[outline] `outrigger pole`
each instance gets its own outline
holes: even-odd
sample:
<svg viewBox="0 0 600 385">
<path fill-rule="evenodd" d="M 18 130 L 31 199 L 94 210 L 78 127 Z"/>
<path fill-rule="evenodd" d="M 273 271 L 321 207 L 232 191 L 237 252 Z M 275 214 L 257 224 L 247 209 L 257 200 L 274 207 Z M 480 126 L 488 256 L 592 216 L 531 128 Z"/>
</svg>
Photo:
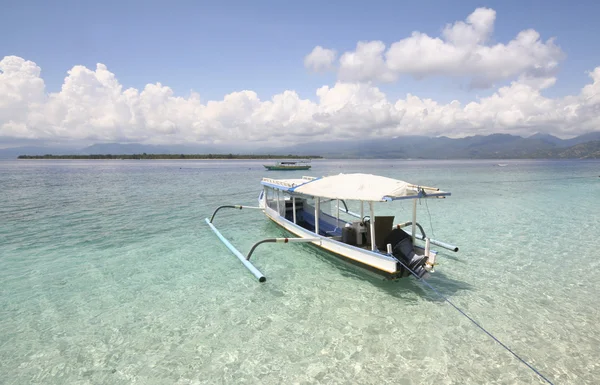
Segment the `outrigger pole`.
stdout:
<svg viewBox="0 0 600 385">
<path fill-rule="evenodd" d="M 260 282 L 266 282 L 266 277 L 250 262 L 223 236 L 209 220 L 207 217 L 205 220 L 206 222 L 225 245 L 244 265 Z"/>
<path fill-rule="evenodd" d="M 250 209 L 264 209 L 261 207 L 234 205 L 225 205 L 217 208 L 212 215 L 210 220 L 205 218 L 206 223 L 208 224 L 213 231 L 224 244 L 260 282 L 265 282 L 266 278 L 249 260 L 258 245 L 265 243 L 301 243 L 316 242 L 322 240 L 319 238 L 270 238 L 259 241 L 253 245 L 247 256 L 242 255 L 240 251 L 231 244 L 212 223 L 215 216 L 218 211 L 223 208 L 228 208 L 241 209 L 245 208 Z"/>
</svg>

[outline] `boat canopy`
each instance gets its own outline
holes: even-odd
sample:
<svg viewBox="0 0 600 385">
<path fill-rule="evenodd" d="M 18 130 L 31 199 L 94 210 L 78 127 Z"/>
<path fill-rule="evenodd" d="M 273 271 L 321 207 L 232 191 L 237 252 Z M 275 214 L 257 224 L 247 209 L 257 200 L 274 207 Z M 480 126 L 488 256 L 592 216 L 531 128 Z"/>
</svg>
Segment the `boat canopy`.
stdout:
<svg viewBox="0 0 600 385">
<path fill-rule="evenodd" d="M 332 199 L 368 201 L 388 201 L 402 199 L 411 199 L 427 197 L 438 197 L 449 196 L 450 192 L 443 192 L 436 188 L 415 185 L 404 181 L 370 174 L 356 173 L 352 174 L 342 174 L 318 178 L 304 177 L 300 179 L 277 179 L 263 178 L 262 184 L 281 190 L 304 195 Z"/>
</svg>

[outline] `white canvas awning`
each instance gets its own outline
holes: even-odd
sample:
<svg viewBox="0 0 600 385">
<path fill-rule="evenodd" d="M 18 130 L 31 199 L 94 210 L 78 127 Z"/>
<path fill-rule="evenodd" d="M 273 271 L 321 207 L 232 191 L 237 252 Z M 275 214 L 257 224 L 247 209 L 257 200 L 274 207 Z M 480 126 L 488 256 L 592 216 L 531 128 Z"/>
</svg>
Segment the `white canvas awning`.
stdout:
<svg viewBox="0 0 600 385">
<path fill-rule="evenodd" d="M 359 173 L 355 174 L 342 174 L 309 180 L 282 180 L 264 179 L 263 184 L 284 190 L 310 196 L 333 199 L 371 201 L 386 201 L 398 199 L 406 199 L 430 196 L 445 196 L 450 194 L 431 187 L 422 188 L 404 181 L 375 175 Z"/>
</svg>

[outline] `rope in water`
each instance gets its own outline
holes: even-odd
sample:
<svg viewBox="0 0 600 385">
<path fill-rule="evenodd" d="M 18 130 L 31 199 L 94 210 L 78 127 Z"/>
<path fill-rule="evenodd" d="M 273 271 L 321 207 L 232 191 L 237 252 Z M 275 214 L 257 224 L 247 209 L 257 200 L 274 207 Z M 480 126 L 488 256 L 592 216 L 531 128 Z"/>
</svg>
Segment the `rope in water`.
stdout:
<svg viewBox="0 0 600 385">
<path fill-rule="evenodd" d="M 418 281 L 422 282 L 438 295 L 442 299 L 449 304 L 462 315 L 467 318 L 471 322 L 525 365 L 546 382 L 553 385 L 551 381 L 543 375 L 534 367 L 526 361 L 482 326 L 446 297 L 437 290 L 428 282 L 413 271 L 401 261 L 397 259 L 400 264 L 416 277 Z M 579 176 L 560 178 L 552 178 L 534 179 L 522 180 L 492 181 L 482 181 L 470 182 L 473 183 L 492 183 L 496 184 L 505 183 L 520 183 L 540 181 L 565 180 L 568 179 L 583 179 L 600 177 L 595 175 L 593 176 Z M 431 225 L 431 216 L 426 200 L 425 201 Z"/>
<path fill-rule="evenodd" d="M 422 282 L 426 285 L 445 301 L 451 305 L 457 311 L 464 316 L 480 329 L 484 332 L 496 342 L 509 352 L 520 361 L 524 364 L 541 378 L 551 385 L 554 385 L 550 380 L 543 375 L 534 367 L 522 358 L 506 345 L 467 314 L 432 286 L 431 284 L 421 277 L 420 277 L 400 260 L 396 258 L 400 264 L 401 264 L 412 274 L 421 282 Z"/>
</svg>

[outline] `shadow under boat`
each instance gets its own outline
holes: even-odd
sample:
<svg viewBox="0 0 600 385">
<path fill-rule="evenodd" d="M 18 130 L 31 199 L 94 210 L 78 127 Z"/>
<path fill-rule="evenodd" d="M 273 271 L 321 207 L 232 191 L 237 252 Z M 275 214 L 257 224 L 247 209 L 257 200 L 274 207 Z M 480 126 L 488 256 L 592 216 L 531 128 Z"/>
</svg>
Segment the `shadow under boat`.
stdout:
<svg viewBox="0 0 600 385">
<path fill-rule="evenodd" d="M 406 300 L 408 291 L 418 295 L 423 298 L 433 302 L 444 302 L 444 299 L 416 279 L 407 279 L 403 280 L 392 281 L 386 280 L 372 280 L 372 284 L 392 296 Z M 473 290 L 473 286 L 465 282 L 453 279 L 441 272 L 437 272 L 425 280 L 443 295 L 450 297 L 461 291 L 469 291 Z"/>
</svg>

